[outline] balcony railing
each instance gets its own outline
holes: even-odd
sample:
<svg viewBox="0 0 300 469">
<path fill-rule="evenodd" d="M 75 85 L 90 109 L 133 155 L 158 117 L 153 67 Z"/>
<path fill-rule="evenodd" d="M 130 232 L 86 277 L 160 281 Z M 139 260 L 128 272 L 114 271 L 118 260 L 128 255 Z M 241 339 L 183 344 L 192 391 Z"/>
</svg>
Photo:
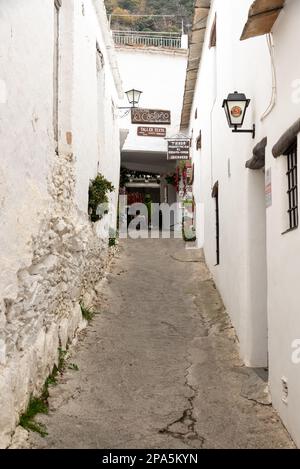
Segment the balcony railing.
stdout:
<svg viewBox="0 0 300 469">
<path fill-rule="evenodd" d="M 182 41 L 182 37 L 181 33 L 157 32 L 150 32 L 128 31 L 112 31 L 114 41 L 117 46 L 149 47 L 157 48 L 176 49 L 181 49 L 183 46 Z"/>
</svg>

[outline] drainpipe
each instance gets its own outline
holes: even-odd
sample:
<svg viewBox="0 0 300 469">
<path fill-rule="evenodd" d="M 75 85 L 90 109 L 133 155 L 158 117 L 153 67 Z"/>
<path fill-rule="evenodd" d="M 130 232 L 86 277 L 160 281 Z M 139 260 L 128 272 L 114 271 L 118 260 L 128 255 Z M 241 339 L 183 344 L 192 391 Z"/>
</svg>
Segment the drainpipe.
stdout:
<svg viewBox="0 0 300 469">
<path fill-rule="evenodd" d="M 262 121 L 271 113 L 275 106 L 277 101 L 277 80 L 275 62 L 275 50 L 273 37 L 272 33 L 270 33 L 266 35 L 266 37 L 267 43 L 270 56 L 271 63 L 272 77 L 272 94 L 270 103 L 267 109 L 264 113 L 261 118 L 261 122 Z"/>
</svg>

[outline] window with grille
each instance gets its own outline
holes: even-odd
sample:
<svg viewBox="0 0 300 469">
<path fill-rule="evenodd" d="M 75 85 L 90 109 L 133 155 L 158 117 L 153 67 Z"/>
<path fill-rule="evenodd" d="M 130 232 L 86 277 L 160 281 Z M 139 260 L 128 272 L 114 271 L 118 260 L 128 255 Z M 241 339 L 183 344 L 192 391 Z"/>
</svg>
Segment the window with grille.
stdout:
<svg viewBox="0 0 300 469">
<path fill-rule="evenodd" d="M 288 198 L 288 206 L 289 230 L 294 229 L 298 227 L 298 222 L 299 218 L 298 213 L 298 186 L 297 153 L 297 138 L 295 141 L 287 151 L 285 154 L 287 158 L 287 168 L 288 188 L 287 192 Z"/>
</svg>

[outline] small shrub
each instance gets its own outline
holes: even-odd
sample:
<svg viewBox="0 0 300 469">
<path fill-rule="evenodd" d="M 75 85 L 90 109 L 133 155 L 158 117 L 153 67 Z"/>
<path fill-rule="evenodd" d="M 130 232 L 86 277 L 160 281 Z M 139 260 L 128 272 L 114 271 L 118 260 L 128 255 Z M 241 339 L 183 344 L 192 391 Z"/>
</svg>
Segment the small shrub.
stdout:
<svg viewBox="0 0 300 469">
<path fill-rule="evenodd" d="M 95 222 L 101 219 L 104 213 L 100 214 L 98 212 L 98 208 L 100 204 L 108 204 L 108 193 L 113 192 L 115 189 L 111 182 L 109 182 L 103 175 L 99 174 L 90 182 L 89 191 L 89 212 L 92 222 Z"/>
<path fill-rule="evenodd" d="M 176 178 L 176 173 L 172 173 L 174 174 L 170 174 L 165 176 L 165 180 L 167 183 L 167 184 L 171 185 L 176 186 L 177 183 Z"/>
</svg>

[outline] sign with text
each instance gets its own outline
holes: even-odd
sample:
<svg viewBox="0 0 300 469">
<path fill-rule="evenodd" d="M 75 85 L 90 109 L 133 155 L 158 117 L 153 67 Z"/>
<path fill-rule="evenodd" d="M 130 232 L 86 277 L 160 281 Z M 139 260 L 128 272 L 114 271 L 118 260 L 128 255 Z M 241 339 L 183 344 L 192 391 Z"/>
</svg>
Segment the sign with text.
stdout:
<svg viewBox="0 0 300 469">
<path fill-rule="evenodd" d="M 189 160 L 190 158 L 190 140 L 178 139 L 180 140 L 172 140 L 168 141 L 168 160 Z"/>
<path fill-rule="evenodd" d="M 167 125 L 171 125 L 171 112 L 164 110 L 156 110 L 136 108 L 131 108 L 131 118 L 132 124 L 152 124 L 161 125 L 159 124 Z"/>
<path fill-rule="evenodd" d="M 158 127 L 138 127 L 137 132 L 138 136 L 158 137 L 166 137 L 166 128 Z"/>
</svg>

